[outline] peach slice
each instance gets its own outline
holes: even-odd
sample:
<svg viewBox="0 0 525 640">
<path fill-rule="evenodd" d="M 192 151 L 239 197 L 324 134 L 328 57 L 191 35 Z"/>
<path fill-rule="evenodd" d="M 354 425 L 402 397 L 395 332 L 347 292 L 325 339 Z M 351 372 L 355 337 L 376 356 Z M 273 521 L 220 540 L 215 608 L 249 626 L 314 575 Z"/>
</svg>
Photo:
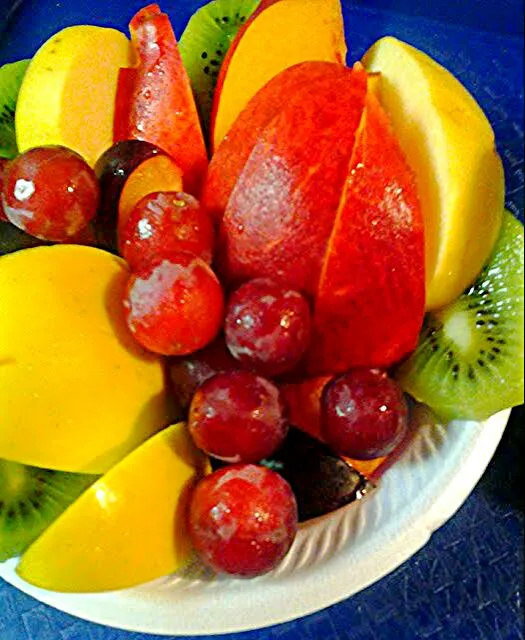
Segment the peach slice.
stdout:
<svg viewBox="0 0 525 640">
<path fill-rule="evenodd" d="M 212 148 L 216 149 L 248 102 L 266 83 L 283 70 L 301 62 L 312 60 L 335 62 L 344 64 L 347 52 L 340 0 L 280 0 L 276 2 L 269 2 L 255 14 L 247 26 L 239 32 L 221 69 L 216 89 L 212 114 Z"/>
</svg>

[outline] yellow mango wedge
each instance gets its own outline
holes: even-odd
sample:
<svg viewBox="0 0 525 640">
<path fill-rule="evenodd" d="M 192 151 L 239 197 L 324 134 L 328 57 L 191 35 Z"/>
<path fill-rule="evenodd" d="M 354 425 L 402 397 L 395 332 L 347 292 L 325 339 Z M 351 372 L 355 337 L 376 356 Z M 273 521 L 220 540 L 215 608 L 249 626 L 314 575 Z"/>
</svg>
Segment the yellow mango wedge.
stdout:
<svg viewBox="0 0 525 640">
<path fill-rule="evenodd" d="M 49 469 L 96 474 L 104 473 L 146 439 L 173 420 L 168 411 L 162 364 L 158 358 L 147 353 L 136 343 L 128 329 L 122 312 L 122 299 L 129 273 L 124 261 L 102 250 L 83 246 L 62 245 L 29 249 L 0 257 L 0 458 Z"/>
<path fill-rule="evenodd" d="M 233 48 L 226 58 L 217 84 L 212 117 L 212 147 L 216 149 L 250 99 L 268 82 L 282 71 L 296 64 L 307 61 L 325 61 L 344 64 L 347 51 L 340 0 L 278 0 L 259 11 L 234 43 Z"/>
<path fill-rule="evenodd" d="M 385 37 L 374 44 L 364 57 L 363 62 L 368 71 L 381 73 L 380 99 L 389 114 L 395 131 L 409 163 L 416 174 L 420 198 L 425 221 L 427 310 L 437 309 L 455 300 L 476 278 L 492 251 L 500 231 L 504 204 L 504 174 L 501 160 L 495 149 L 494 133 L 484 113 L 473 97 L 453 75 L 424 53 L 393 37 Z"/>
<path fill-rule="evenodd" d="M 192 552 L 186 526 L 186 515 L 188 499 L 195 481 L 207 471 L 207 460 L 195 448 L 184 424 L 178 424 L 163 431 L 152 438 L 131 454 L 93 485 L 75 502 L 38 538 L 22 557 L 16 572 L 25 580 L 36 587 L 59 592 L 90 593 L 123 589 L 142 584 L 169 574 L 181 567 Z"/>
<path fill-rule="evenodd" d="M 102 153 L 111 146 L 113 139 L 113 123 L 118 75 L 121 67 L 129 67 L 132 63 L 130 42 L 122 33 L 114 29 L 86 25 L 69 27 L 59 32 L 42 45 L 31 61 L 20 90 L 15 117 L 15 125 L 18 148 L 22 152 L 33 147 L 43 145 L 62 145 L 79 152 L 92 167 Z"/>
</svg>

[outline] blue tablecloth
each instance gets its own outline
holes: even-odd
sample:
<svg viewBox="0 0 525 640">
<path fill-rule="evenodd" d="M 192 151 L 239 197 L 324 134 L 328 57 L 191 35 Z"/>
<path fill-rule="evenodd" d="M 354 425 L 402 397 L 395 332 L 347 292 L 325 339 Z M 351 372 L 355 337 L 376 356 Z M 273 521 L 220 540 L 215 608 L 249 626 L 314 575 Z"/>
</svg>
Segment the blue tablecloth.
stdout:
<svg viewBox="0 0 525 640">
<path fill-rule="evenodd" d="M 524 417 L 522 409 L 515 411 L 498 452 L 483 479 L 457 515 L 435 534 L 427 546 L 397 571 L 353 598 L 309 617 L 274 628 L 224 637 L 231 640 L 404 640 L 520 640 L 524 639 L 523 608 L 523 501 Z M 522 10 L 514 0 L 498 3 L 470 2 L 470 12 L 466 12 L 463 4 L 457 6 L 461 14 L 468 13 L 468 25 L 481 24 L 484 30 L 453 25 L 454 4 L 430 9 L 443 23 L 422 18 L 419 3 L 414 3 L 414 16 L 384 10 L 395 2 L 371 0 L 369 8 L 344 2 L 351 56 L 356 60 L 375 39 L 386 34 L 397 35 L 430 53 L 458 75 L 479 101 L 492 121 L 506 170 L 508 207 L 523 220 L 523 34 Z M 116 3 L 93 0 L 80 8 L 77 2 L 23 2 L 0 43 L 0 63 L 30 55 L 38 43 L 62 26 L 82 21 L 124 26 L 131 12 L 145 2 Z M 0 640 L 144 640 L 152 636 L 127 633 L 90 624 L 53 610 L 16 591 L 0 580 Z M 199 2 L 195 0 L 179 3 L 166 0 L 163 5 L 181 25 Z M 473 16 L 472 12 L 483 11 L 491 7 L 493 17 Z M 123 12 L 122 3 L 132 8 Z M 7 14 L 0 9 L 0 21 Z M 405 10 L 409 4 L 404 0 L 401 5 Z"/>
</svg>

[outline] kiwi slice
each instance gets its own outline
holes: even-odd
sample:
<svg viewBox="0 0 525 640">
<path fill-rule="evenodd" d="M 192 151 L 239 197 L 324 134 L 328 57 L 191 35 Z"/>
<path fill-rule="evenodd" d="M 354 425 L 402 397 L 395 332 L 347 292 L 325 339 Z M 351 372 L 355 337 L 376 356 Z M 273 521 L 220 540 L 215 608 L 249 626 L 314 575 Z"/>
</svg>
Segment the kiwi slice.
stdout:
<svg viewBox="0 0 525 640">
<path fill-rule="evenodd" d="M 214 91 L 221 66 L 225 56 L 239 30 L 246 22 L 253 13 L 259 4 L 259 0 L 214 0 L 197 11 L 191 18 L 179 42 L 179 46 L 182 59 L 190 79 L 204 130 L 208 131 Z"/>
<path fill-rule="evenodd" d="M 16 143 L 15 126 L 15 114 L 16 104 L 20 88 L 30 60 L 23 60 L 14 63 L 6 64 L 0 67 L 0 157 L 10 159 L 14 158 L 18 152 Z"/>
<path fill-rule="evenodd" d="M 0 562 L 19 555 L 74 501 L 96 480 L 98 476 L 59 472 L 31 467 L 0 459 Z"/>
<path fill-rule="evenodd" d="M 447 307 L 427 315 L 417 350 L 400 367 L 396 375 L 405 390 L 417 400 L 430 406 L 438 416 L 446 420 L 460 419 L 483 420 L 500 411 L 523 403 L 524 389 L 524 238 L 523 225 L 510 213 L 505 211 L 501 233 L 492 256 L 474 284 L 459 298 Z"/>
</svg>

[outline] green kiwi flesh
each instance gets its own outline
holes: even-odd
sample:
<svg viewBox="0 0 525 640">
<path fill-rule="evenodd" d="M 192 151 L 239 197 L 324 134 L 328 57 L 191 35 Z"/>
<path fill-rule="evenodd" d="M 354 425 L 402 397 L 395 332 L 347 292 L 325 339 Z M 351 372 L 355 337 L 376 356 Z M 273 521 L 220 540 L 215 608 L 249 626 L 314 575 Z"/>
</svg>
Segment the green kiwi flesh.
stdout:
<svg viewBox="0 0 525 640">
<path fill-rule="evenodd" d="M 214 0 L 200 9 L 193 15 L 180 39 L 179 46 L 182 59 L 191 82 L 204 131 L 208 131 L 214 91 L 221 66 L 225 56 L 239 30 L 246 22 L 258 6 L 260 0 Z"/>
<path fill-rule="evenodd" d="M 29 64 L 30 60 L 23 60 L 15 63 L 6 64 L 0 67 L 0 157 L 10 159 L 14 158 L 18 153 L 17 149 L 14 120 L 17 98 L 26 71 Z"/>
<path fill-rule="evenodd" d="M 0 459 L 0 562 L 19 555 L 73 502 L 96 480 L 98 476 L 59 472 L 35 468 Z"/>
<path fill-rule="evenodd" d="M 400 367 L 396 375 L 404 389 L 417 400 L 426 404 L 441 418 L 448 421 L 454 419 L 483 420 L 500 411 L 523 403 L 524 391 L 524 240 L 523 224 L 505 210 L 501 233 L 491 258 L 473 285 L 459 298 L 449 306 L 427 315 L 416 351 Z"/>
</svg>

